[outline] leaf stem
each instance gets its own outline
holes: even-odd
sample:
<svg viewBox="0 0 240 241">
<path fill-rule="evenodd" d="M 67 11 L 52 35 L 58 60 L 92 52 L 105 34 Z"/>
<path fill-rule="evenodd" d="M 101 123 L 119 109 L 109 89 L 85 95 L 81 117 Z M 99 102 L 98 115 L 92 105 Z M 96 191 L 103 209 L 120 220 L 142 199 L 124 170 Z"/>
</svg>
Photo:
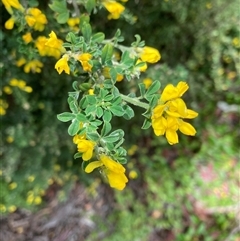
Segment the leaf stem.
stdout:
<svg viewBox="0 0 240 241">
<path fill-rule="evenodd" d="M 142 107 L 143 108 L 147 110 L 149 109 L 149 105 L 146 103 L 144 103 L 140 101 L 136 98 L 134 98 L 121 94 L 120 93 L 121 98 L 125 101 L 136 106 Z"/>
</svg>

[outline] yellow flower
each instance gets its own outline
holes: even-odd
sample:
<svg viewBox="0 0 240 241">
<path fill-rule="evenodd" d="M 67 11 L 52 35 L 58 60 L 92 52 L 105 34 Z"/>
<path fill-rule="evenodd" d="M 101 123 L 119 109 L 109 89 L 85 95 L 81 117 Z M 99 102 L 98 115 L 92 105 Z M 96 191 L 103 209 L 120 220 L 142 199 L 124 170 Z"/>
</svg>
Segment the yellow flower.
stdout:
<svg viewBox="0 0 240 241">
<path fill-rule="evenodd" d="M 188 89 L 189 87 L 187 83 L 182 81 L 180 81 L 175 88 L 172 84 L 168 84 L 164 89 L 161 95 L 160 101 L 165 102 L 169 100 L 181 97 Z"/>
<path fill-rule="evenodd" d="M 35 44 L 35 45 L 38 50 L 38 51 L 41 56 L 52 56 L 56 58 L 57 59 L 59 59 L 61 56 L 61 51 L 64 51 L 64 48 L 60 49 L 53 48 L 46 45 L 46 44 L 48 41 L 48 39 L 44 36 L 40 36 L 36 39 Z M 59 41 L 61 41 L 60 39 Z"/>
<path fill-rule="evenodd" d="M 180 81 L 176 87 L 170 84 L 166 86 L 160 98 L 159 103 L 153 110 L 151 120 L 152 118 L 152 125 L 154 132 L 157 136 L 166 135 L 167 140 L 171 146 L 172 145 L 178 143 L 178 138 L 177 131 L 179 131 L 186 135 L 194 136 L 196 133 L 196 131 L 192 125 L 188 123 L 183 121 L 182 118 L 192 119 L 198 116 L 198 113 L 192 110 L 188 109 L 184 101 L 180 97 L 187 91 L 188 87 L 187 83 Z"/>
<path fill-rule="evenodd" d="M 15 139 L 11 136 L 8 136 L 6 139 L 6 140 L 8 143 L 12 143 L 14 140 Z"/>
<path fill-rule="evenodd" d="M 140 57 L 140 59 L 145 62 L 151 63 L 155 63 L 159 61 L 161 57 L 161 56 L 158 50 L 154 48 L 146 46 L 141 50 Z"/>
<path fill-rule="evenodd" d="M 57 37 L 54 31 L 51 31 L 51 33 L 49 35 L 50 38 L 48 40 L 45 44 L 46 46 L 60 50 L 62 49 L 62 47 L 63 41 L 57 38 Z"/>
<path fill-rule="evenodd" d="M 104 1 L 103 3 L 104 7 L 111 13 L 108 15 L 108 19 L 118 19 L 122 13 L 125 9 L 125 7 L 119 3 L 115 1 Z"/>
<path fill-rule="evenodd" d="M 17 183 L 15 182 L 11 182 L 13 183 L 9 184 L 9 189 L 12 190 L 16 188 L 17 188 Z"/>
<path fill-rule="evenodd" d="M 94 95 L 94 89 L 89 89 L 88 92 L 89 95 Z"/>
<path fill-rule="evenodd" d="M 20 67 L 26 63 L 28 61 L 24 58 L 22 57 L 16 62 L 16 66 L 19 67 Z"/>
<path fill-rule="evenodd" d="M 30 71 L 34 73 L 40 73 L 41 71 L 42 66 L 43 68 L 43 63 L 38 60 L 32 60 L 25 64 L 24 68 L 24 72 L 27 73 L 31 72 Z"/>
<path fill-rule="evenodd" d="M 138 176 L 137 172 L 133 170 L 132 169 L 129 173 L 129 178 L 132 179 L 136 179 Z"/>
<path fill-rule="evenodd" d="M 238 37 L 236 37 L 232 39 L 232 45 L 237 48 L 239 48 L 240 46 L 240 38 Z"/>
<path fill-rule="evenodd" d="M 8 211 L 11 213 L 15 212 L 17 208 L 15 205 L 12 205 L 8 207 Z"/>
<path fill-rule="evenodd" d="M 82 159 L 85 161 L 87 161 L 91 159 L 93 155 L 94 145 L 95 147 L 95 142 L 88 140 L 84 139 L 82 136 L 76 135 L 75 137 L 74 135 L 73 141 L 76 145 L 77 143 L 78 152 L 83 153 L 82 155 Z"/>
<path fill-rule="evenodd" d="M 7 210 L 5 205 L 1 204 L 0 205 L 0 212 L 4 213 L 5 211 L 6 213 L 6 209 Z"/>
<path fill-rule="evenodd" d="M 23 11 L 24 9 L 22 5 L 20 4 L 18 0 L 2 0 L 2 2 L 4 5 L 7 11 L 11 14 L 13 14 L 13 12 L 12 7 L 18 10 L 19 10 Z"/>
<path fill-rule="evenodd" d="M 90 59 L 91 61 L 92 55 L 88 53 L 82 53 L 84 54 L 80 54 L 78 57 L 79 62 L 80 61 L 84 71 L 89 72 L 91 71 L 92 67 L 92 66 L 89 62 Z"/>
<path fill-rule="evenodd" d="M 34 90 L 31 89 L 33 88 L 29 86 L 24 86 L 26 87 L 22 88 L 22 90 L 28 93 L 30 93 Z"/>
<path fill-rule="evenodd" d="M 12 18 L 10 18 L 6 21 L 4 27 L 5 25 L 5 28 L 9 30 L 13 29 L 15 21 L 14 22 L 14 18 L 10 17 Z"/>
<path fill-rule="evenodd" d="M 33 175 L 31 175 L 27 178 L 28 182 L 33 182 L 35 180 L 35 176 Z"/>
<path fill-rule="evenodd" d="M 125 175 L 125 168 L 119 163 L 113 160 L 109 157 L 105 155 L 101 155 L 99 161 L 96 161 L 89 163 L 85 170 L 86 173 L 90 173 L 95 169 L 99 167 L 101 167 L 101 170 L 103 173 L 107 178 L 111 187 L 119 190 L 123 190 L 125 188 L 126 184 L 128 181 L 127 177 Z"/>
<path fill-rule="evenodd" d="M 151 78 L 146 78 L 143 80 L 143 84 L 144 84 L 146 89 L 148 89 L 151 85 L 153 81 Z"/>
<path fill-rule="evenodd" d="M 45 27 L 45 24 L 47 24 L 47 20 L 45 15 L 37 8 L 29 8 L 25 17 L 25 19 L 27 23 L 29 26 L 34 28 L 34 30 L 41 31 L 43 31 Z"/>
<path fill-rule="evenodd" d="M 26 44 L 30 43 L 33 39 L 32 40 L 32 36 L 30 32 L 29 32 L 22 36 L 23 39 Z"/>
<path fill-rule="evenodd" d="M 4 109 L 1 105 L 0 107 L 0 114 L 1 116 L 6 115 L 6 112 L 5 107 Z"/>
<path fill-rule="evenodd" d="M 79 28 L 80 19 L 78 18 L 69 18 L 67 22 L 67 23 L 71 29 L 77 31 Z"/>
<path fill-rule="evenodd" d="M 68 74 L 70 74 L 70 69 L 68 65 L 68 56 L 66 55 L 64 55 L 60 60 L 59 59 L 55 65 L 55 68 L 58 72 L 60 75 L 62 72 L 63 71 Z"/>
<path fill-rule="evenodd" d="M 42 199 L 41 196 L 36 196 L 33 201 L 34 203 L 34 204 L 38 205 L 42 203 Z"/>
<path fill-rule="evenodd" d="M 4 86 L 3 91 L 7 94 L 9 95 L 12 94 L 12 90 L 11 87 L 7 86 Z"/>
</svg>

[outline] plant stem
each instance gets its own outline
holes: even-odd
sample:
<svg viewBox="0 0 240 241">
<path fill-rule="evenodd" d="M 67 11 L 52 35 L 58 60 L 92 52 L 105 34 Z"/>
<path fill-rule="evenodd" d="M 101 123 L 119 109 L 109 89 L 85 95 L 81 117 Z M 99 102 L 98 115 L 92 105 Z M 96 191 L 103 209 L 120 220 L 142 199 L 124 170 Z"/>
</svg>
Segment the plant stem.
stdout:
<svg viewBox="0 0 240 241">
<path fill-rule="evenodd" d="M 127 102 L 136 106 L 143 107 L 141 108 L 148 109 L 149 107 L 150 106 L 146 103 L 144 103 L 140 101 L 136 98 L 133 98 L 122 94 L 120 95 L 123 100 Z"/>
</svg>

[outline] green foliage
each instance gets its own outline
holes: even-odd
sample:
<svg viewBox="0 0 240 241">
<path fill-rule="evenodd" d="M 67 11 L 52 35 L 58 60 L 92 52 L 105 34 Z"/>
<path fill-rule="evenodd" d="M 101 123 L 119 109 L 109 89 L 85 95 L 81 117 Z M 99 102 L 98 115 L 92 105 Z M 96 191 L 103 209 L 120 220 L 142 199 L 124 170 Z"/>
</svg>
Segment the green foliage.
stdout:
<svg viewBox="0 0 240 241">
<path fill-rule="evenodd" d="M 110 214 L 109 219 L 115 226 L 114 232 L 106 240 L 146 240 L 153 230 L 166 230 L 175 236 L 177 241 L 202 240 L 216 241 L 227 237 L 233 228 L 236 218 L 230 207 L 235 207 L 238 196 L 238 169 L 239 111 L 240 100 L 239 93 L 239 51 L 240 45 L 238 21 L 239 17 L 238 1 L 234 0 L 230 3 L 223 0 L 203 1 L 175 1 L 171 0 L 159 1 L 128 1 L 125 5 L 126 9 L 118 21 L 106 19 L 106 11 L 99 1 L 48 1 L 48 3 L 33 1 L 22 1 L 24 8 L 37 7 L 47 16 L 48 22 L 42 32 L 34 30 L 26 22 L 24 12 L 14 10 L 15 27 L 11 30 L 1 27 L 0 34 L 2 48 L 0 72 L 2 77 L 1 102 L 1 161 L 0 173 L 1 177 L 0 212 L 5 215 L 17 208 L 40 209 L 46 200 L 46 191 L 55 183 L 67 193 L 76 179 L 85 184 L 92 181 L 83 171 L 89 163 L 78 161 L 82 156 L 71 141 L 76 134 L 83 135 L 100 145 L 95 154 L 106 153 L 121 164 L 132 162 L 135 166 L 127 165 L 127 176 L 132 169 L 138 173 L 137 179 L 130 180 L 128 188 L 124 192 L 114 193 L 118 207 Z M 170 83 L 175 85 L 180 81 L 188 81 L 190 88 L 187 94 L 186 103 L 199 113 L 199 118 L 192 121 L 197 130 L 197 137 L 181 137 L 179 145 L 169 148 L 165 139 L 153 137 L 151 126 L 151 115 L 165 86 Z M 53 29 L 56 33 L 58 38 L 63 40 L 64 54 L 69 54 L 69 65 L 72 76 L 64 73 L 60 74 L 53 68 L 60 57 L 41 55 L 36 47 L 36 40 L 40 37 L 48 38 Z M 144 66 L 143 62 L 138 63 L 138 48 L 145 47 L 145 43 L 160 50 L 162 58 L 158 65 L 153 67 L 150 63 L 146 72 L 140 72 L 139 68 Z M 75 57 L 79 52 L 90 53 L 92 70 L 89 75 Z M 21 37 L 28 32 L 32 33 L 33 41 L 27 44 Z M 40 66 L 25 67 L 31 60 L 39 60 L 44 66 Z M 11 13 L 2 10 L 2 26 L 10 17 Z M 69 18 L 76 16 L 81 20 L 71 27 L 68 22 Z M 144 78 L 151 78 L 152 82 L 147 88 L 144 82 Z M 22 65 L 17 64 L 22 57 L 27 62 Z M 20 81 L 16 86 L 10 84 L 13 79 Z M 108 225 L 101 224 L 101 230 L 108 230 Z M 225 110 L 218 107 L 220 102 L 224 102 Z M 103 70 L 108 67 L 108 74 L 103 77 Z M 137 146 L 132 156 L 131 154 L 133 144 Z M 119 81 L 120 76 L 124 76 L 124 81 Z M 94 231 L 88 239 L 94 238 Z M 92 89 L 95 95 L 89 94 Z M 210 215 L 210 223 L 206 221 Z M 199 204 L 203 209 L 197 209 Z"/>
</svg>

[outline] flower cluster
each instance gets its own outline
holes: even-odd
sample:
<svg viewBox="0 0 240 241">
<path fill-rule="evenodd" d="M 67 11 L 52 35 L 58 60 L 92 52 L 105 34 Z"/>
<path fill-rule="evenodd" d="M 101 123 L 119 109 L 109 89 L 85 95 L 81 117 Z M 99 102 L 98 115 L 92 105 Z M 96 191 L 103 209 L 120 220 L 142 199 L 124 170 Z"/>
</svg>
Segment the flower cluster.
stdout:
<svg viewBox="0 0 240 241">
<path fill-rule="evenodd" d="M 26 85 L 26 82 L 23 80 L 21 80 L 14 78 L 10 80 L 9 85 L 11 86 L 5 86 L 3 89 L 5 93 L 10 94 L 12 93 L 12 91 L 11 87 L 16 87 L 22 90 L 23 91 L 28 92 L 26 93 L 31 93 L 32 91 L 32 87 Z"/>
<path fill-rule="evenodd" d="M 37 8 L 29 8 L 27 11 L 27 16 L 26 14 L 25 19 L 29 27 L 30 27 L 37 31 L 43 31 L 47 23 L 47 19 L 45 15 Z"/>
<path fill-rule="evenodd" d="M 105 178 L 106 176 L 107 180 L 112 188 L 115 188 L 119 190 L 123 190 L 128 180 L 124 173 L 125 173 L 125 168 L 119 163 L 113 160 L 108 156 L 103 154 L 101 154 L 98 161 L 95 161 L 91 162 L 86 166 L 85 171 L 87 173 L 91 173 L 94 169 L 99 168 L 101 173 Z M 82 156 L 83 161 L 89 161 L 93 156 L 94 147 L 96 146 L 96 143 L 90 140 L 86 139 L 85 135 L 75 135 L 73 139 L 73 141 L 77 146 L 78 151 Z"/>
<path fill-rule="evenodd" d="M 30 71 L 34 73 L 40 73 L 41 71 L 42 66 L 43 68 L 43 63 L 36 59 L 26 62 L 28 61 L 24 58 L 20 58 L 17 62 L 16 64 L 19 68 L 20 67 L 24 65 L 24 67 L 23 68 L 25 73 L 29 73 Z"/>
<path fill-rule="evenodd" d="M 181 98 L 183 94 L 187 91 L 189 87 L 186 82 L 180 81 L 175 88 L 172 84 L 168 84 L 163 91 L 158 104 L 153 110 L 152 117 L 151 116 L 152 121 L 152 125 L 154 132 L 157 136 L 163 135 L 165 134 L 168 142 L 171 145 L 178 143 L 178 138 L 177 131 L 180 130 L 183 134 L 193 136 L 196 134 L 195 128 L 190 124 L 181 119 L 192 119 L 198 116 L 198 113 L 192 110 L 188 109 L 185 103 Z"/>
</svg>

